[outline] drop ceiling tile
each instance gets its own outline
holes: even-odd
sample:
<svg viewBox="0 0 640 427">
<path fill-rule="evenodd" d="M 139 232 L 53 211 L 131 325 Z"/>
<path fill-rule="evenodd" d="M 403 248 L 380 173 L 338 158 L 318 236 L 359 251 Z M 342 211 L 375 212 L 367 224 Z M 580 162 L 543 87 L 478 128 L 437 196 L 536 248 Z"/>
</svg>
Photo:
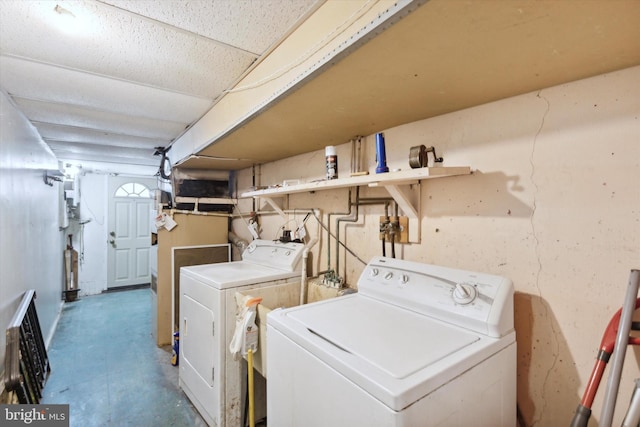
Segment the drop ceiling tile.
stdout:
<svg viewBox="0 0 640 427">
<path fill-rule="evenodd" d="M 193 95 L 214 99 L 234 82 L 249 66 L 256 59 L 256 55 L 157 22 L 98 2 L 81 0 L 75 1 L 61 0 L 57 2 L 45 1 L 3 1 L 0 22 L 0 51 L 6 54 L 32 58 L 41 61 L 93 73 L 111 76 L 123 80 Z M 71 14 L 75 17 L 70 20 L 84 26 L 76 35 L 63 31 L 71 28 L 71 24 L 65 23 L 63 29 L 56 27 L 56 19 L 69 18 Z M 62 14 L 54 12 L 56 5 L 63 7 L 66 12 Z"/>
<path fill-rule="evenodd" d="M 35 122 L 34 125 L 43 139 L 48 141 L 65 142 L 81 143 L 97 145 L 108 145 L 116 147 L 125 147 L 134 148 L 153 149 L 158 146 L 167 146 L 170 141 L 153 138 L 147 138 L 118 134 L 90 129 L 46 123 Z"/>
<path fill-rule="evenodd" d="M 107 0 L 106 3 L 119 7 L 192 32 L 256 54 L 262 54 L 273 44 L 280 40 L 282 36 L 313 8 L 325 0 L 254 0 L 166 1 L 145 0 L 141 1 L 125 0 Z"/>
<path fill-rule="evenodd" d="M 209 99 L 195 97 L 96 75 L 8 56 L 0 56 L 0 85 L 12 96 L 87 107 L 101 111 L 124 114 L 143 118 L 188 123 L 204 114 L 212 105 Z"/>
<path fill-rule="evenodd" d="M 163 141 L 182 132 L 186 125 L 181 123 L 143 118 L 117 113 L 111 113 L 63 104 L 52 103 L 16 98 L 15 102 L 23 113 L 31 120 L 35 122 L 65 125 L 70 127 L 83 128 L 144 138 L 158 139 Z"/>
<path fill-rule="evenodd" d="M 77 143 L 49 141 L 45 140 L 57 157 L 61 158 L 79 160 L 92 160 L 99 159 L 103 162 L 128 163 L 134 164 L 159 165 L 160 161 L 159 157 L 153 155 L 154 150 L 133 148 L 115 147 L 111 147 Z"/>
</svg>

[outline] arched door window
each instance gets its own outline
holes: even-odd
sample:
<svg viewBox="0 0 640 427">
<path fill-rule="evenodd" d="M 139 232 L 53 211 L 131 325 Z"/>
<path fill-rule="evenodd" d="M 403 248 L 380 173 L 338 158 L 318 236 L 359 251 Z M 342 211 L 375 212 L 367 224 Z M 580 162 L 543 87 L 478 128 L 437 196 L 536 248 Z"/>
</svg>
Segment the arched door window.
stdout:
<svg viewBox="0 0 640 427">
<path fill-rule="evenodd" d="M 122 185 L 117 189 L 115 193 L 115 197 L 143 198 L 150 198 L 150 190 L 144 185 L 139 183 L 131 182 Z"/>
</svg>

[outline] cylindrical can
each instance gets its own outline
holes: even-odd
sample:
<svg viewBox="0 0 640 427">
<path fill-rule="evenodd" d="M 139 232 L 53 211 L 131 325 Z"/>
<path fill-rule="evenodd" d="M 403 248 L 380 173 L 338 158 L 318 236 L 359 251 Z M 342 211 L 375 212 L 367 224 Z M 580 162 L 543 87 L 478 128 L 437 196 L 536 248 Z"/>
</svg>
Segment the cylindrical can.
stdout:
<svg viewBox="0 0 640 427">
<path fill-rule="evenodd" d="M 326 166 L 326 179 L 329 180 L 338 178 L 338 161 L 337 154 L 335 146 L 325 146 Z"/>
</svg>

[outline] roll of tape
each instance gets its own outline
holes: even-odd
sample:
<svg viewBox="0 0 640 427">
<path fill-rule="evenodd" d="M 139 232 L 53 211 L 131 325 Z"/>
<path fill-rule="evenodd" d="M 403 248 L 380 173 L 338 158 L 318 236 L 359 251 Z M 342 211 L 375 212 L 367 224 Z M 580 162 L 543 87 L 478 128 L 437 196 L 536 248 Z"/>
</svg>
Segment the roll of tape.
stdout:
<svg viewBox="0 0 640 427">
<path fill-rule="evenodd" d="M 409 159 L 409 164 L 411 168 L 419 168 L 427 166 L 427 161 L 426 145 L 421 145 L 419 146 L 415 146 L 410 148 Z"/>
</svg>

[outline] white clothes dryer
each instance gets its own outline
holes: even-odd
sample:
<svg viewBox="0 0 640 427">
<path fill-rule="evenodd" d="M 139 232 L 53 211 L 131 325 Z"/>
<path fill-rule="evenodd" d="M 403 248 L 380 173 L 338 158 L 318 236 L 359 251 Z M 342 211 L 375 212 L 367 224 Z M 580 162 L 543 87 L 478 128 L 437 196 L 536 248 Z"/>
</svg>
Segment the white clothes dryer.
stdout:
<svg viewBox="0 0 640 427">
<path fill-rule="evenodd" d="M 516 426 L 516 345 L 513 318 L 513 286 L 510 280 L 497 276 L 381 257 L 372 260 L 365 268 L 358 282 L 358 293 L 309 305 L 271 311 L 267 319 L 268 425 L 280 427 L 361 427 Z"/>
<path fill-rule="evenodd" d="M 180 272 L 180 338 L 179 385 L 209 425 L 213 427 L 237 427 L 242 424 L 245 383 L 241 361 L 234 360 L 229 351 L 229 345 L 235 329 L 236 292 L 299 280 L 304 247 L 303 243 L 255 240 L 243 252 L 241 261 L 183 267 Z"/>
</svg>

